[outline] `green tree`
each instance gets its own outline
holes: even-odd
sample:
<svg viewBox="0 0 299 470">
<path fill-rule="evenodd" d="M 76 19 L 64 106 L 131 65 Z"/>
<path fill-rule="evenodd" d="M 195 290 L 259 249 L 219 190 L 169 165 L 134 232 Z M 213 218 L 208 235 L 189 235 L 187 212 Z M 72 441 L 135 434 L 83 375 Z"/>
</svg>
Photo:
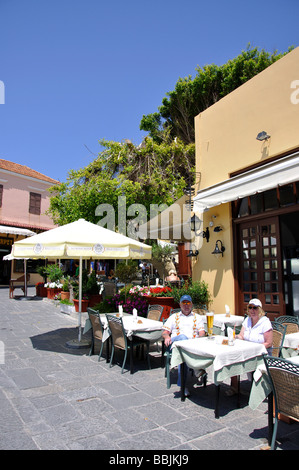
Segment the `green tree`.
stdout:
<svg viewBox="0 0 299 470">
<path fill-rule="evenodd" d="M 171 140 L 165 131 L 160 143 L 149 137 L 145 138 L 141 145 L 137 146 L 128 141 L 121 143 L 103 140 L 99 142 L 104 149 L 89 165 L 82 169 L 70 171 L 66 182 L 53 186 L 50 190 L 51 195 L 49 213 L 55 223 L 62 225 L 83 218 L 96 224 L 100 219 L 96 212 L 97 206 L 108 203 L 115 208 L 115 224 L 119 227 L 118 212 L 119 197 L 126 196 L 126 209 L 133 204 L 142 204 L 147 210 L 149 214 L 151 204 L 159 205 L 163 203 L 169 205 L 183 194 L 186 183 L 194 173 L 195 161 L 195 148 L 194 144 L 185 145 L 180 139 Z"/>
<path fill-rule="evenodd" d="M 262 49 L 260 52 L 257 48 L 251 48 L 249 43 L 246 50 L 241 52 L 237 57 L 220 66 L 212 64 L 196 68 L 196 75 L 193 80 L 191 76 L 183 78 L 179 78 L 173 91 L 166 93 L 166 97 L 163 98 L 162 103 L 157 112 L 143 116 L 140 125 L 140 129 L 148 131 L 150 136 L 157 141 L 159 141 L 162 130 L 167 129 L 172 137 L 178 136 L 184 143 L 188 144 L 195 141 L 194 126 L 194 117 L 256 75 L 288 53 L 292 48 L 285 53 L 277 53 L 277 51 L 271 54 Z"/>
</svg>

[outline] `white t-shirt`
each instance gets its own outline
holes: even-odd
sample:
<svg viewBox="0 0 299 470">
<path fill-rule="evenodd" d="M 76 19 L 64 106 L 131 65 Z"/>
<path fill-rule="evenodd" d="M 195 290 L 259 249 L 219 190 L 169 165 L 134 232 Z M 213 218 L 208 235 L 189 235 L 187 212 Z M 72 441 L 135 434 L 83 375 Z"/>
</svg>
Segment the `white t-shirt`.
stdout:
<svg viewBox="0 0 299 470">
<path fill-rule="evenodd" d="M 272 326 L 270 321 L 268 317 L 262 316 L 254 326 L 253 327 L 250 316 L 246 317 L 242 325 L 243 327 L 244 325 L 244 340 L 251 341 L 257 343 L 264 343 L 264 333 L 270 330 L 272 330 Z"/>
<path fill-rule="evenodd" d="M 171 315 L 166 321 L 163 326 L 163 328 L 170 333 L 172 338 L 181 334 L 185 334 L 189 339 L 199 337 L 199 331 L 204 330 L 204 317 L 200 315 L 196 314 L 192 312 L 186 316 L 182 312 L 178 312 Z"/>
</svg>

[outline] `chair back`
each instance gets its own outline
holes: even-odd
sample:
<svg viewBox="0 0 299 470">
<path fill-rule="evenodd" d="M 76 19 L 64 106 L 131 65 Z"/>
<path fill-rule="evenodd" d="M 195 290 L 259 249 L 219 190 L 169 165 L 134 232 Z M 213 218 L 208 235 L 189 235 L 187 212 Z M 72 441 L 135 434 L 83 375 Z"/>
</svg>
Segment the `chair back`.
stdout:
<svg viewBox="0 0 299 470">
<path fill-rule="evenodd" d="M 115 295 L 116 291 L 116 286 L 115 282 L 111 281 L 112 282 L 104 282 L 104 295 L 105 297 L 110 296 L 108 297 Z"/>
<path fill-rule="evenodd" d="M 299 331 L 299 322 L 298 317 L 292 316 L 279 316 L 281 317 L 277 317 L 275 321 L 282 324 L 286 326 L 286 334 L 295 333 Z"/>
<path fill-rule="evenodd" d="M 281 349 L 283 345 L 284 340 L 286 331 L 286 326 L 275 321 L 274 321 L 272 322 L 271 322 L 273 330 L 272 355 L 272 356 L 279 357 L 281 354 Z"/>
<path fill-rule="evenodd" d="M 100 317 L 99 312 L 95 310 L 88 307 L 87 310 L 90 322 L 91 322 L 93 334 L 93 337 L 97 339 L 102 341 L 103 335 L 103 326 Z"/>
<path fill-rule="evenodd" d="M 275 413 L 281 413 L 295 420 L 299 421 L 299 402 L 298 398 L 299 394 L 299 366 L 285 359 L 264 355 L 264 360 L 272 385 L 275 401 Z"/>
<path fill-rule="evenodd" d="M 114 346 L 121 349 L 126 350 L 127 346 L 127 341 L 126 336 L 123 325 L 122 318 L 119 318 L 113 315 L 110 315 L 106 314 L 106 316 L 109 328 L 111 333 L 112 339 Z"/>
<path fill-rule="evenodd" d="M 158 321 L 160 321 L 160 319 L 164 309 L 164 306 L 158 305 L 149 305 L 147 314 L 147 318 L 150 319 Z"/>
</svg>

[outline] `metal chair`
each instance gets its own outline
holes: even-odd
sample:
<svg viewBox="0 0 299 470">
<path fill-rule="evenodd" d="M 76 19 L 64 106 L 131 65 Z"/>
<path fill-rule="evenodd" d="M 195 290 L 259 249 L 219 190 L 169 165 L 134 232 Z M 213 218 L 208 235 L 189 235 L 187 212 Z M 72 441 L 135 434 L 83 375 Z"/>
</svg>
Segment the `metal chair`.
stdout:
<svg viewBox="0 0 299 470">
<path fill-rule="evenodd" d="M 94 355 L 94 350 L 95 340 L 97 340 L 101 341 L 101 346 L 98 358 L 98 362 L 99 361 L 102 354 L 104 344 L 103 341 L 103 334 L 104 330 L 99 313 L 99 312 L 89 307 L 88 306 L 87 310 L 90 322 L 91 322 L 92 328 L 92 338 L 91 347 L 89 353 L 90 357 L 93 353 Z"/>
<path fill-rule="evenodd" d="M 275 321 L 286 326 L 286 334 L 295 333 L 299 331 L 299 322 L 298 317 L 292 316 L 279 316 L 281 317 L 277 317 Z"/>
<path fill-rule="evenodd" d="M 158 321 L 160 321 L 164 308 L 164 306 L 158 305 L 149 305 L 148 308 L 147 314 L 147 318 L 150 319 Z"/>
<path fill-rule="evenodd" d="M 275 420 L 271 444 L 271 450 L 275 450 L 276 439 L 278 424 L 278 414 L 280 413 L 299 422 L 299 366 L 285 359 L 264 355 L 264 360 L 273 391 L 275 407 Z M 269 396 L 269 400 L 273 399 Z"/>
<path fill-rule="evenodd" d="M 126 361 L 128 349 L 130 350 L 130 373 L 133 374 L 133 348 L 145 344 L 147 348 L 147 353 L 148 366 L 151 370 L 149 354 L 149 345 L 148 341 L 142 339 L 135 336 L 132 336 L 131 340 L 127 336 L 123 325 L 123 321 L 121 317 L 119 318 L 113 315 L 106 314 L 109 329 L 110 329 L 112 340 L 112 348 L 110 362 L 110 367 L 112 367 L 115 347 L 124 351 L 124 360 L 123 360 L 121 373 L 123 373 L 124 366 Z"/>
<path fill-rule="evenodd" d="M 272 356 L 276 357 L 280 357 L 286 331 L 286 326 L 282 324 L 272 320 L 271 325 L 272 323 L 273 333 L 272 354 Z"/>
</svg>

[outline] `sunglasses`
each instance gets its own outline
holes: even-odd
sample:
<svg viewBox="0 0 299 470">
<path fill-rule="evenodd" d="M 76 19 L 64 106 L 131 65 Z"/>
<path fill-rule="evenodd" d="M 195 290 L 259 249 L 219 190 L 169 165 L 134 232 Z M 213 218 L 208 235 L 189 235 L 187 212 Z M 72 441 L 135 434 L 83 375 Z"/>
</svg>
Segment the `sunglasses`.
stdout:
<svg viewBox="0 0 299 470">
<path fill-rule="evenodd" d="M 258 306 L 250 306 L 249 304 L 248 309 L 250 309 L 257 310 L 258 308 Z"/>
<path fill-rule="evenodd" d="M 189 301 L 183 301 L 182 304 L 186 305 L 190 305 L 192 303 Z"/>
</svg>

